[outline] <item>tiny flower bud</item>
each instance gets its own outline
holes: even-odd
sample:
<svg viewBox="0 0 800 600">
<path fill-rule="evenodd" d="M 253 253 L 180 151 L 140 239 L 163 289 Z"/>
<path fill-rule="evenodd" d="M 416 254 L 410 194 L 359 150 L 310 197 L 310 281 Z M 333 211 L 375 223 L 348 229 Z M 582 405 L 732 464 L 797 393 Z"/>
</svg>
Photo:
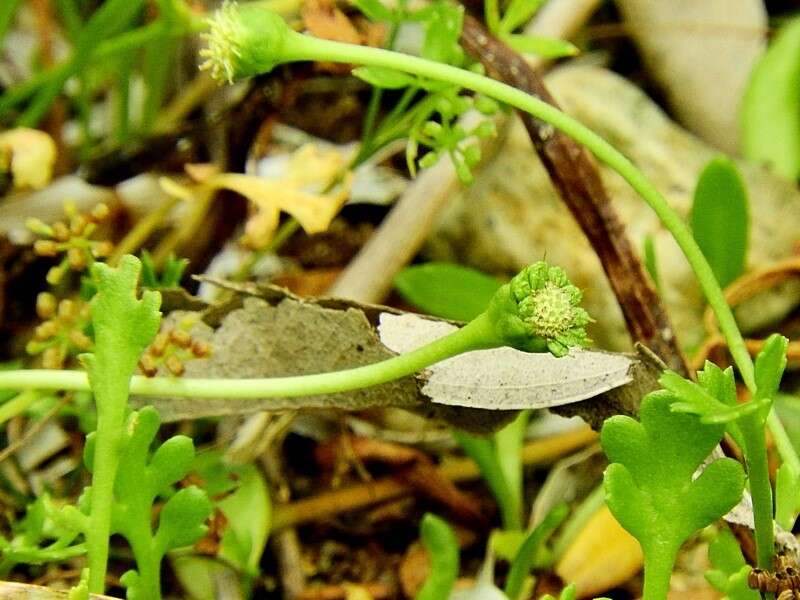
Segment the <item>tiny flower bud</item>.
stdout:
<svg viewBox="0 0 800 600">
<path fill-rule="evenodd" d="M 169 337 L 168 333 L 161 332 L 156 335 L 149 349 L 149 353 L 156 357 L 162 357 L 169 343 Z"/>
<path fill-rule="evenodd" d="M 55 296 L 48 292 L 42 292 L 37 295 L 36 304 L 36 311 L 38 316 L 43 319 L 48 319 L 55 314 L 57 303 Z"/>
<path fill-rule="evenodd" d="M 191 336 L 186 332 L 182 330 L 178 329 L 172 329 L 169 334 L 169 338 L 172 343 L 181 348 L 185 349 L 190 347 L 192 342 Z"/>
<path fill-rule="evenodd" d="M 84 231 L 89 223 L 86 217 L 80 214 L 75 216 L 71 219 L 70 226 L 70 230 L 71 234 L 75 236 L 79 236 L 83 235 Z"/>
<path fill-rule="evenodd" d="M 35 218 L 28 218 L 25 223 L 26 227 L 31 231 L 36 234 L 45 237 L 52 237 L 54 234 L 52 227 L 46 224 L 39 219 Z"/>
<path fill-rule="evenodd" d="M 34 251 L 38 256 L 49 257 L 53 257 L 57 256 L 59 251 L 58 244 L 52 240 L 37 240 L 34 244 Z"/>
<path fill-rule="evenodd" d="M 63 261 L 62 263 L 48 270 L 46 277 L 46 281 L 51 285 L 56 285 L 60 283 L 63 278 L 66 271 L 67 264 Z"/>
<path fill-rule="evenodd" d="M 67 258 L 70 268 L 76 271 L 81 271 L 85 269 L 87 265 L 87 260 L 85 251 L 80 248 L 70 248 L 67 253 Z"/>
<path fill-rule="evenodd" d="M 93 208 L 90 214 L 92 220 L 97 221 L 101 221 L 108 217 L 110 212 L 108 206 L 104 203 L 100 203 Z"/>
<path fill-rule="evenodd" d="M 77 349 L 85 351 L 90 349 L 92 346 L 92 340 L 83 332 L 76 329 L 72 329 L 69 334 L 69 340 Z"/>
<path fill-rule="evenodd" d="M 78 313 L 78 308 L 74 300 L 68 299 L 64 299 L 59 302 L 58 307 L 58 317 L 65 321 L 69 321 L 74 320 Z"/>
<path fill-rule="evenodd" d="M 51 346 L 44 350 L 42 354 L 42 364 L 45 369 L 59 369 L 63 367 L 65 356 L 64 352 L 60 346 Z"/>
<path fill-rule="evenodd" d="M 181 376 L 185 371 L 185 367 L 181 360 L 175 355 L 170 355 L 165 361 L 165 365 L 170 372 L 175 376 Z"/>
<path fill-rule="evenodd" d="M 37 326 L 34 331 L 34 339 L 41 341 L 48 340 L 57 334 L 58 330 L 58 324 L 54 321 L 48 320 Z"/>
<path fill-rule="evenodd" d="M 69 229 L 65 223 L 58 221 L 52 226 L 55 239 L 61 242 L 66 242 L 70 237 L 70 233 Z"/>
<path fill-rule="evenodd" d="M 193 355 L 197 358 L 203 358 L 209 356 L 211 353 L 211 348 L 209 344 L 201 340 L 195 340 L 192 344 L 191 350 Z"/>
<path fill-rule="evenodd" d="M 141 372 L 147 377 L 152 377 L 156 376 L 158 372 L 158 368 L 155 361 L 152 356 L 148 354 L 143 354 L 138 362 L 138 366 Z"/>
<path fill-rule="evenodd" d="M 103 258 L 108 256 L 112 253 L 114 248 L 113 243 L 107 240 L 104 240 L 92 245 L 92 255 L 96 258 Z"/>
</svg>

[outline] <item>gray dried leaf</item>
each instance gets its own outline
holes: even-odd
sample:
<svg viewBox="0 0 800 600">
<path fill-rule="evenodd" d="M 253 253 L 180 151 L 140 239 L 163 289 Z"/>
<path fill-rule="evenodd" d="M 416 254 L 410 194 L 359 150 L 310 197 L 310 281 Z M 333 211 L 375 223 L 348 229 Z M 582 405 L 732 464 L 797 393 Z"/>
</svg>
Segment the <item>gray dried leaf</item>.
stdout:
<svg viewBox="0 0 800 600">
<path fill-rule="evenodd" d="M 560 361 L 548 356 L 527 354 L 506 349 L 465 354 L 418 374 L 376 387 L 344 393 L 295 398 L 268 398 L 255 400 L 134 397 L 134 405 L 153 404 L 166 421 L 259 412 L 316 409 L 361 410 L 385 407 L 400 407 L 443 420 L 456 427 L 477 433 L 496 431 L 514 417 L 516 409 L 549 407 L 591 399 L 568 408 L 594 425 L 610 414 L 635 414 L 641 397 L 656 386 L 656 378 L 662 367 L 647 357 L 584 350 Z M 449 332 L 457 326 L 446 321 L 403 313 L 388 308 L 335 299 L 300 299 L 277 287 L 232 283 L 203 278 L 232 292 L 224 302 L 194 311 L 174 310 L 164 324 L 194 321 L 190 334 L 211 344 L 212 352 L 210 358 L 186 361 L 186 377 L 257 378 L 329 372 L 378 362 L 414 348 Z M 175 295 L 174 306 L 197 307 L 195 299 Z M 381 334 L 387 338 L 382 344 L 376 330 L 382 321 Z"/>
<path fill-rule="evenodd" d="M 432 366 L 420 375 L 424 382 L 421 391 L 435 403 L 458 406 L 468 405 L 475 408 L 510 410 L 532 408 L 547 408 L 581 401 L 603 393 L 632 381 L 631 370 L 634 358 L 624 354 L 577 349 L 573 349 L 568 356 L 560 359 L 545 353 L 528 353 L 509 348 L 496 348 L 465 353 Z M 445 322 L 433 322 L 411 314 L 395 315 L 381 314 L 379 331 L 381 340 L 389 349 L 403 354 L 456 330 L 456 326 Z"/>
</svg>

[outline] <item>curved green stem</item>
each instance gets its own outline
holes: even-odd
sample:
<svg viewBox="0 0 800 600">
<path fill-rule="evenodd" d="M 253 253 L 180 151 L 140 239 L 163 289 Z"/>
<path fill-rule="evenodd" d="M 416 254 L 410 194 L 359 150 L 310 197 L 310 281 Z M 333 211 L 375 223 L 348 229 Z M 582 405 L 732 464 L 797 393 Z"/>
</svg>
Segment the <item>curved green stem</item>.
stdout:
<svg viewBox="0 0 800 600">
<path fill-rule="evenodd" d="M 744 382 L 751 391 L 755 390 L 753 364 L 732 313 L 711 268 L 687 226 L 655 187 L 626 157 L 598 135 L 576 120 L 547 103 L 511 86 L 469 71 L 417 57 L 380 49 L 353 45 L 315 38 L 294 33 L 287 44 L 286 57 L 291 60 L 322 60 L 394 69 L 422 77 L 453 84 L 487 96 L 526 112 L 551 125 L 584 146 L 601 161 L 620 174 L 654 211 L 675 239 L 691 266 L 706 298 L 714 313 Z"/>
<path fill-rule="evenodd" d="M 134 395 L 169 396 L 180 396 L 202 398 L 231 398 L 252 399 L 274 397 L 295 397 L 343 392 L 386 383 L 417 372 L 432 364 L 464 352 L 501 345 L 488 316 L 484 313 L 464 327 L 421 348 L 375 364 L 330 373 L 272 378 L 232 379 L 216 379 L 160 377 L 150 378 L 135 376 L 131 378 L 130 393 Z M 36 388 L 40 390 L 57 390 L 90 391 L 87 375 L 81 371 L 37 370 L 0 371 L 0 389 Z"/>
</svg>

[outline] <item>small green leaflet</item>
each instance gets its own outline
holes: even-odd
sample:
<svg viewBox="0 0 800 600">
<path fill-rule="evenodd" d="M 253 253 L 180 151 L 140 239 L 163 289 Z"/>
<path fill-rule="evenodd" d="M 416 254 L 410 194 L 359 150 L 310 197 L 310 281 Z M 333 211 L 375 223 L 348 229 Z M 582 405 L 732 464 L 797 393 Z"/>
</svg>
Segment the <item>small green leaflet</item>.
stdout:
<svg viewBox="0 0 800 600">
<path fill-rule="evenodd" d="M 579 54 L 579 49 L 570 42 L 561 39 L 521 34 L 510 34 L 502 36 L 502 40 L 519 53 L 536 55 L 544 58 L 560 58 Z"/>
<path fill-rule="evenodd" d="M 747 158 L 768 163 L 780 174 L 795 181 L 800 175 L 800 17 L 796 17 L 782 28 L 769 48 L 754 68 L 742 103 L 742 151 Z"/>
<path fill-rule="evenodd" d="M 412 76 L 396 70 L 380 67 L 360 67 L 353 70 L 352 74 L 362 80 L 377 88 L 388 89 L 400 89 L 408 87 L 415 84 L 416 79 Z"/>
<path fill-rule="evenodd" d="M 465 321 L 469 321 L 483 311 L 494 293 L 503 284 L 499 280 L 470 268 L 451 263 L 433 262 L 405 268 L 395 278 L 395 286 L 404 299 L 426 313 L 443 318 Z"/>
<path fill-rule="evenodd" d="M 693 206 L 691 213 L 691 226 L 695 239 L 709 262 L 720 285 L 725 287 L 745 271 L 749 232 L 749 211 L 746 190 L 734 163 L 722 155 L 711 160 L 702 171 L 695 189 Z"/>
<path fill-rule="evenodd" d="M 602 448 L 612 463 L 606 470 L 604 478 L 607 505 L 619 523 L 640 542 L 647 566 L 644 598 L 666 597 L 670 573 L 679 549 L 689 536 L 721 517 L 741 500 L 745 477 L 741 464 L 728 457 L 711 462 L 697 478 L 693 475 L 723 436 L 725 425 L 703 425 L 696 416 L 671 412 L 671 404 L 680 398 L 671 392 L 662 390 L 648 394 L 642 402 L 639 422 L 629 417 L 618 415 L 606 420 L 601 432 Z"/>
</svg>

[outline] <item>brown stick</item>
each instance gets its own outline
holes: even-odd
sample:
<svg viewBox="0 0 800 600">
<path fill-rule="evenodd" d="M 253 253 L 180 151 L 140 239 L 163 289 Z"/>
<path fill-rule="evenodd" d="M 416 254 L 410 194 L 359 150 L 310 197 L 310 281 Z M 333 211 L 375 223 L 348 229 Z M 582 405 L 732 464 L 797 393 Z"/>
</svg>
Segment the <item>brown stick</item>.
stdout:
<svg viewBox="0 0 800 600">
<path fill-rule="evenodd" d="M 621 307 L 631 337 L 651 349 L 672 369 L 684 375 L 689 373 L 666 312 L 626 234 L 624 226 L 615 212 L 602 183 L 598 170 L 586 150 L 550 125 L 536 119 L 525 113 L 519 113 L 537 151 L 555 186 L 599 257 L 614 292 Z M 475 18 L 466 15 L 462 32 L 461 43 L 465 50 L 481 62 L 489 74 L 506 83 L 557 106 L 542 80 L 521 56 L 493 36 Z"/>
</svg>

